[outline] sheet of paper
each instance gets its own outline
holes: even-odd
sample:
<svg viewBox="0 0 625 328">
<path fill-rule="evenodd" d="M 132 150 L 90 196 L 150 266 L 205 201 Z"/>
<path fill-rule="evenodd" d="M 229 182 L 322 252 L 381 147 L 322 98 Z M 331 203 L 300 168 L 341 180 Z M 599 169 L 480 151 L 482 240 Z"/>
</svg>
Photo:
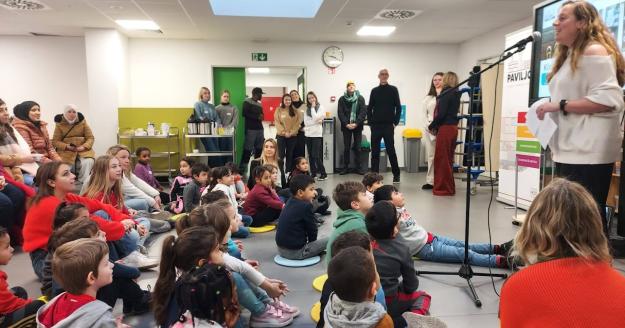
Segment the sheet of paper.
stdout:
<svg viewBox="0 0 625 328">
<path fill-rule="evenodd" d="M 539 119 L 536 113 L 536 109 L 542 104 L 549 101 L 548 98 L 543 98 L 533 103 L 527 113 L 526 118 L 526 123 L 528 128 L 532 133 L 539 141 L 544 150 L 547 148 L 549 142 L 553 136 L 557 129 L 557 125 L 554 120 L 550 117 L 550 113 L 546 113 L 543 120 Z"/>
</svg>

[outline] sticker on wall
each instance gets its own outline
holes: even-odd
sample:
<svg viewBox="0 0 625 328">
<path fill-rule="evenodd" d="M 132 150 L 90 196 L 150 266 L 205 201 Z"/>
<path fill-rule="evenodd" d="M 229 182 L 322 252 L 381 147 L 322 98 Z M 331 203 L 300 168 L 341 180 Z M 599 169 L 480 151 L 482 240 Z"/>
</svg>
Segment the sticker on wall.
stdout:
<svg viewBox="0 0 625 328">
<path fill-rule="evenodd" d="M 401 111 L 399 125 L 401 126 L 405 126 L 406 122 L 406 105 L 401 105 Z"/>
</svg>

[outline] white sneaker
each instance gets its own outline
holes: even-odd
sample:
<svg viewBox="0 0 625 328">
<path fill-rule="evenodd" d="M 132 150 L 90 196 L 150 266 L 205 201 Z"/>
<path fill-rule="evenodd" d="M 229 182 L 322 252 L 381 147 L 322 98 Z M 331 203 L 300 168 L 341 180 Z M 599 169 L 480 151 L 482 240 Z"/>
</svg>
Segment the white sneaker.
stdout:
<svg viewBox="0 0 625 328">
<path fill-rule="evenodd" d="M 287 313 L 282 311 L 281 309 L 276 309 L 274 306 L 267 304 L 265 312 L 259 315 L 252 315 L 250 318 L 249 326 L 254 328 L 267 327 L 284 327 L 292 323 L 293 319 L 291 315 Z"/>
<path fill-rule="evenodd" d="M 151 259 L 137 251 L 134 251 L 130 254 L 122 259 L 123 264 L 133 267 L 135 267 L 141 270 L 149 269 L 155 267 L 159 265 L 159 260 L 155 259 Z"/>
</svg>

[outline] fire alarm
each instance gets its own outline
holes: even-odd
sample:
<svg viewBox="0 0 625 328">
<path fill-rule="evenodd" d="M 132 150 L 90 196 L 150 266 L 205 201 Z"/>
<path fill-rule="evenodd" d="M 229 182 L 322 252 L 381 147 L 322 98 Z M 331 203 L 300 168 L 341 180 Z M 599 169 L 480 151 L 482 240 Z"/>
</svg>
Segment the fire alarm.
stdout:
<svg viewBox="0 0 625 328">
<path fill-rule="evenodd" d="M 335 96 L 331 96 L 330 99 L 331 102 L 335 102 L 336 101 L 336 97 Z"/>
</svg>

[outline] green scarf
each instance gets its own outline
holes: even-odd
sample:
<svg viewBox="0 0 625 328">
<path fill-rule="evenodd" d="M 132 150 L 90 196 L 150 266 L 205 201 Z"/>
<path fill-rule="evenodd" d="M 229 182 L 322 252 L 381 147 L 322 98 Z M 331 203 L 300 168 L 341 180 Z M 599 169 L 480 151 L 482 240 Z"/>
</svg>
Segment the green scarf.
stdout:
<svg viewBox="0 0 625 328">
<path fill-rule="evenodd" d="M 349 96 L 347 91 L 345 91 L 344 96 L 343 96 L 347 103 L 351 103 L 350 123 L 355 123 L 356 121 L 357 112 L 358 106 L 358 100 L 360 96 L 359 90 L 355 90 L 353 94 Z"/>
</svg>

